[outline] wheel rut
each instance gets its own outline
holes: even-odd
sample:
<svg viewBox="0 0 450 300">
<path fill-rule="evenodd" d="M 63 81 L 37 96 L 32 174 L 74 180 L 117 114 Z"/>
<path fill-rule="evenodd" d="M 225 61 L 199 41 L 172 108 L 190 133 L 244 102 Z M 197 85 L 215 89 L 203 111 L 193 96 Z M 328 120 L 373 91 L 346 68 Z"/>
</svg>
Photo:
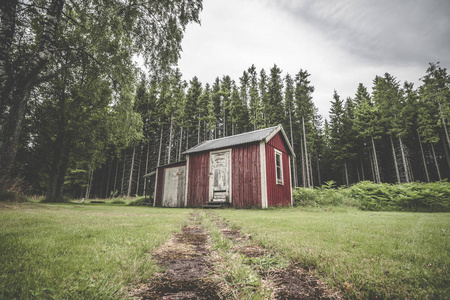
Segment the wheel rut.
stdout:
<svg viewBox="0 0 450 300">
<path fill-rule="evenodd" d="M 218 217 L 211 212 L 196 211 L 190 215 L 187 225 L 168 242 L 151 253 L 152 256 L 165 271 L 156 273 L 147 284 L 130 294 L 130 298 L 139 299 L 342 299 L 341 294 L 310 274 L 305 270 L 284 259 L 279 255 L 258 245 L 251 236 L 242 234 L 239 229 L 230 228 L 225 220 Z"/>
</svg>

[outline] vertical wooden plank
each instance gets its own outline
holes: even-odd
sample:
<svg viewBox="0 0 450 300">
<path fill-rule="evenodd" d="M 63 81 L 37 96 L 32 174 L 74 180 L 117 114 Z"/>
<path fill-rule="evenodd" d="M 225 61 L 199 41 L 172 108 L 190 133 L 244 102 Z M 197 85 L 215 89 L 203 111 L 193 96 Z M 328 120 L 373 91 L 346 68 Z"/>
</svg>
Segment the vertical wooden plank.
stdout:
<svg viewBox="0 0 450 300">
<path fill-rule="evenodd" d="M 260 161 L 261 181 L 261 200 L 262 208 L 266 208 L 268 207 L 267 190 L 267 180 L 266 175 L 267 177 L 266 166 L 266 152 L 265 148 L 266 144 L 263 140 L 260 143 Z"/>
</svg>

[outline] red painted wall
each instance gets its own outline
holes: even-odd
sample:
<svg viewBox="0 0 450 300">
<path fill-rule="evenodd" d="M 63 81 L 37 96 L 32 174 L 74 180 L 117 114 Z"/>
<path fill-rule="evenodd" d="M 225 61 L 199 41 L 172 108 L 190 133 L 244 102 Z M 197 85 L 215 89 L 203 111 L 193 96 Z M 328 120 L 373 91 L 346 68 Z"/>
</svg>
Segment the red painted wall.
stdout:
<svg viewBox="0 0 450 300">
<path fill-rule="evenodd" d="M 232 149 L 232 159 L 231 157 L 232 165 L 231 169 L 232 179 L 232 205 L 236 208 L 240 208 L 261 207 L 261 182 L 260 159 L 260 152 L 259 143 L 255 143 L 253 144 L 241 145 Z"/>
<path fill-rule="evenodd" d="M 162 198 L 164 183 L 164 168 L 159 168 L 157 169 L 157 173 L 156 192 L 155 197 L 154 202 L 155 200 L 155 206 L 161 206 L 162 204 Z"/>
<path fill-rule="evenodd" d="M 289 157 L 286 144 L 281 136 L 280 132 L 271 139 L 271 140 L 267 142 L 265 146 L 266 158 L 266 169 L 267 191 L 267 196 L 268 206 L 287 206 L 291 205 L 291 194 L 290 181 L 291 181 L 289 169 Z M 283 174 L 283 178 L 284 184 L 280 185 L 276 183 L 275 156 L 275 149 L 279 150 L 282 154 Z"/>
<path fill-rule="evenodd" d="M 189 169 L 187 174 L 188 178 L 187 201 L 187 207 L 197 207 L 208 203 L 209 193 L 209 171 L 210 157 L 209 152 L 204 152 L 202 153 L 194 153 L 189 156 Z"/>
</svg>

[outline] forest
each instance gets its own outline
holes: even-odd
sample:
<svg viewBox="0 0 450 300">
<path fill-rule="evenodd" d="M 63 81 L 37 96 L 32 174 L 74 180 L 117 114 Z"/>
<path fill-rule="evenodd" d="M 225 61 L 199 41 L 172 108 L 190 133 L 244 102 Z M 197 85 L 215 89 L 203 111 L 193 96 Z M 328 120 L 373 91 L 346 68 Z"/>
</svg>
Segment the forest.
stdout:
<svg viewBox="0 0 450 300">
<path fill-rule="evenodd" d="M 450 174 L 450 140 L 448 130 L 450 118 L 450 74 L 438 63 L 430 63 L 417 87 L 388 73 L 376 75 L 370 88 L 355 82 L 355 95 L 343 100 L 337 91 L 330 95 L 331 107 L 327 118 L 320 116 L 314 102 L 314 87 L 310 81 L 310 74 L 300 66 L 297 74 L 286 74 L 275 63 L 270 70 L 260 69 L 253 65 L 242 71 L 242 77 L 218 76 L 213 83 L 201 83 L 197 77 L 185 79 L 176 64 L 181 48 L 180 44 L 186 25 L 190 22 L 199 22 L 202 1 L 171 1 L 149 4 L 145 1 L 117 2 L 105 7 L 105 1 L 68 2 L 61 0 L 28 3 L 9 0 L 2 2 L 0 62 L 1 91 L 0 114 L 0 172 L 2 188 L 21 185 L 23 193 L 46 195 L 48 201 L 57 202 L 69 198 L 98 198 L 141 195 L 152 190 L 142 176 L 162 165 L 183 160 L 182 152 L 204 141 L 282 124 L 296 154 L 292 162 L 293 186 L 316 187 L 331 181 L 344 186 L 367 180 L 380 183 L 428 182 L 446 180 Z M 138 54 L 146 61 L 146 68 L 141 70 L 134 60 Z"/>
</svg>

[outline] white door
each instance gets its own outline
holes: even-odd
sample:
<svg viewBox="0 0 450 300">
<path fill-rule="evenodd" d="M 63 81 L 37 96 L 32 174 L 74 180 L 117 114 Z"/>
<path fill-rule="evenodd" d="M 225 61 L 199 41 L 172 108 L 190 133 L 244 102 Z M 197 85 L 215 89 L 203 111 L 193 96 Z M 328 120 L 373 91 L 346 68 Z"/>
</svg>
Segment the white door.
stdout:
<svg viewBox="0 0 450 300">
<path fill-rule="evenodd" d="M 166 168 L 164 174 L 164 186 L 162 204 L 163 207 L 182 207 L 184 203 L 185 185 L 185 172 L 186 166 L 179 166 L 181 167 Z"/>
<path fill-rule="evenodd" d="M 214 152 L 211 153 L 210 174 L 210 195 L 209 199 L 212 201 L 225 202 L 225 201 L 230 202 L 230 186 L 231 179 L 230 181 L 231 151 L 227 149 L 226 151 Z"/>
</svg>

